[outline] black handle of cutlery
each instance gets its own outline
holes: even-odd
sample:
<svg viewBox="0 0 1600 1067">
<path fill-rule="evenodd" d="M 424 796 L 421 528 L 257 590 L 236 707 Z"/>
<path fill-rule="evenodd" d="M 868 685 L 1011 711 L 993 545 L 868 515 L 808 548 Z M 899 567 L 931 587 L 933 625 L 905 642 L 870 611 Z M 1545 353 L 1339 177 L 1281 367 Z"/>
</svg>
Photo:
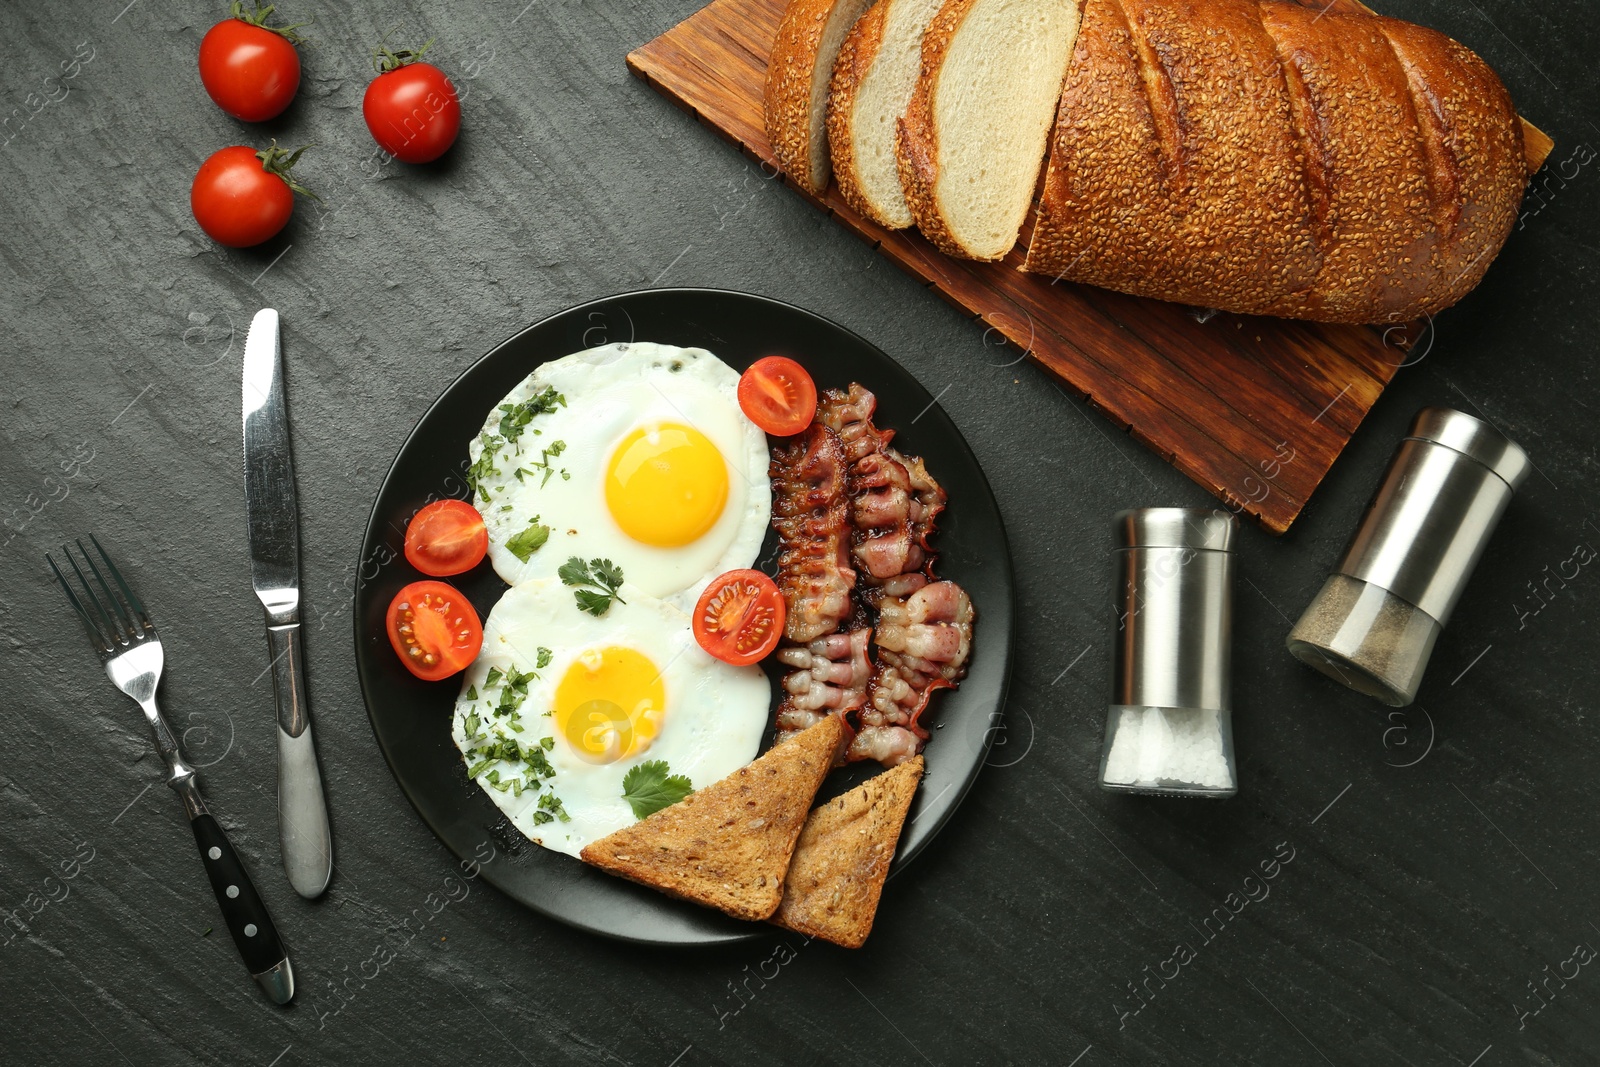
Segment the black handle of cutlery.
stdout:
<svg viewBox="0 0 1600 1067">
<path fill-rule="evenodd" d="M 285 959 L 286 955 L 277 930 L 234 848 L 217 820 L 206 811 L 190 820 L 197 844 L 225 923 L 244 962 L 252 975 L 260 975 L 273 969 Z"/>
</svg>

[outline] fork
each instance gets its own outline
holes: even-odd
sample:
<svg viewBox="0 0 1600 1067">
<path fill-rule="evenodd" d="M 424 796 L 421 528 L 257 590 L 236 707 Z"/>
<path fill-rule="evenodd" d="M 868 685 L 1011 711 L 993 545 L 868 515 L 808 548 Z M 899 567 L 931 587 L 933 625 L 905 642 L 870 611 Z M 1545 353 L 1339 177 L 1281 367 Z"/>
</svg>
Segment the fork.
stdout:
<svg viewBox="0 0 1600 1067">
<path fill-rule="evenodd" d="M 86 628 L 108 676 L 117 689 L 140 705 L 150 726 L 156 747 L 167 766 L 168 784 L 182 800 L 224 921 L 249 972 L 274 1004 L 287 1004 L 294 996 L 294 973 L 274 924 L 223 828 L 207 809 L 199 791 L 194 769 L 184 760 L 175 734 L 156 704 L 156 694 L 164 663 L 163 645 L 146 610 L 93 534 L 90 539 L 115 587 L 115 592 L 80 540 L 75 541 L 83 568 L 68 545 L 61 550 L 83 593 L 80 598 L 54 559 L 45 554 L 51 569 Z"/>
</svg>

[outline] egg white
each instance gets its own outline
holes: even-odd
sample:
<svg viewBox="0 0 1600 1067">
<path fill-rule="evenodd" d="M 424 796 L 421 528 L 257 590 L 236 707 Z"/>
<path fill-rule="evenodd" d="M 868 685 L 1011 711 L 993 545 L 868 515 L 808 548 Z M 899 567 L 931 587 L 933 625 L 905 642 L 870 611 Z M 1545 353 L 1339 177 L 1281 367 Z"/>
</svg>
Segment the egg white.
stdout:
<svg viewBox="0 0 1600 1067">
<path fill-rule="evenodd" d="M 572 590 L 555 579 L 534 579 L 508 589 L 485 620 L 483 651 L 465 673 L 451 733 L 470 770 L 483 762 L 481 751 L 503 738 L 514 738 L 522 751 L 542 750 L 553 774 L 545 779 L 523 760 L 497 760 L 479 770 L 476 780 L 520 832 L 544 847 L 575 856 L 587 844 L 637 820 L 623 793 L 623 777 L 643 761 L 666 760 L 672 773 L 688 776 L 695 789 L 711 784 L 755 759 L 772 697 L 769 683 L 759 667 L 734 667 L 708 656 L 693 638 L 688 617 L 682 611 L 627 584 L 602 618 L 578 610 Z M 587 650 L 624 646 L 645 656 L 660 669 L 666 703 L 659 732 L 647 748 L 607 765 L 580 760 L 554 721 L 555 692 L 569 666 Z M 505 687 L 504 676 L 513 670 L 537 675 L 527 682 L 526 695 L 511 711 L 497 712 Z M 541 796 L 558 796 L 568 820 L 538 821 Z M 501 677 L 495 685 L 487 681 L 492 669 Z M 545 666 L 540 667 L 541 649 L 548 650 Z"/>
<path fill-rule="evenodd" d="M 726 571 L 754 565 L 772 512 L 765 435 L 741 412 L 737 398 L 738 373 L 707 350 L 632 342 L 585 350 L 540 366 L 496 405 L 468 450 L 474 465 L 475 505 L 486 520 L 492 566 L 509 585 L 552 575 L 572 556 L 610 559 L 621 567 L 626 580 L 651 596 L 667 598 L 688 610 L 710 579 Z M 719 449 L 728 468 L 728 497 L 721 515 L 707 532 L 689 545 L 663 548 L 638 542 L 621 530 L 607 506 L 604 487 L 608 463 L 615 448 L 634 429 L 665 423 L 685 424 L 705 435 Z M 513 442 L 502 437 L 503 412 L 550 388 L 565 398 L 565 405 L 534 416 Z M 548 540 L 523 561 L 507 545 L 536 522 L 548 527 Z M 562 442 L 558 456 L 546 455 L 555 442 Z"/>
</svg>

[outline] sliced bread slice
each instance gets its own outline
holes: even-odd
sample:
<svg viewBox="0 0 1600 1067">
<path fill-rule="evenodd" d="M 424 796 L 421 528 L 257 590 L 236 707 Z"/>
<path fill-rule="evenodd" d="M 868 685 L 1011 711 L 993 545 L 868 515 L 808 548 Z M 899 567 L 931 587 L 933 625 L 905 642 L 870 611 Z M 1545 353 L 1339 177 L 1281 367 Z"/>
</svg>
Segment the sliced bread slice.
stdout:
<svg viewBox="0 0 1600 1067">
<path fill-rule="evenodd" d="M 809 817 L 797 843 L 784 886 L 783 899 L 770 921 L 780 926 L 850 948 L 861 947 L 871 930 L 882 889 L 911 802 L 920 781 L 925 761 L 919 755 L 820 806 Z"/>
<path fill-rule="evenodd" d="M 818 196 L 826 189 L 830 173 L 825 121 L 829 83 L 837 55 L 846 36 L 871 0 L 789 0 L 770 54 L 764 98 L 765 128 L 779 168 L 797 185 Z"/>
<path fill-rule="evenodd" d="M 722 910 L 738 919 L 759 920 L 769 917 L 781 901 L 784 875 L 818 787 L 831 766 L 842 736 L 840 717 L 831 716 L 773 748 L 742 769 L 672 805 L 584 847 L 581 859 L 609 872 L 683 899 Z"/>
<path fill-rule="evenodd" d="M 908 228 L 914 220 L 902 189 L 894 147 L 897 122 L 904 113 L 919 76 L 923 34 L 944 0 L 878 0 L 847 35 L 834 66 L 827 113 L 827 129 L 833 172 L 843 197 L 856 209 L 882 226 L 894 229 Z"/>
<path fill-rule="evenodd" d="M 897 134 L 896 152 L 903 189 L 920 231 L 942 250 L 957 257 L 998 261 L 1013 247 L 1032 200 L 1061 88 L 1072 56 L 1080 10 L 1075 0 L 947 0 L 924 34 L 919 80 Z"/>
</svg>

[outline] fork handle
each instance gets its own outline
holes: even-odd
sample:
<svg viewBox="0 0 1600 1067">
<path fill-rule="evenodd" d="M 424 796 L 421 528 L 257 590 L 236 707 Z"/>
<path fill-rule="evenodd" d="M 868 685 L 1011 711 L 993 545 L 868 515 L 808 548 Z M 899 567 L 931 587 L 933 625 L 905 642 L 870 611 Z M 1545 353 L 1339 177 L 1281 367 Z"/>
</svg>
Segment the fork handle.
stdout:
<svg viewBox="0 0 1600 1067">
<path fill-rule="evenodd" d="M 293 996 L 293 984 L 285 950 L 273 921 L 257 892 L 241 860 L 220 824 L 209 812 L 201 811 L 192 818 L 191 824 L 200 853 L 226 926 L 247 968 L 275 1003 L 284 1004 Z"/>
</svg>

